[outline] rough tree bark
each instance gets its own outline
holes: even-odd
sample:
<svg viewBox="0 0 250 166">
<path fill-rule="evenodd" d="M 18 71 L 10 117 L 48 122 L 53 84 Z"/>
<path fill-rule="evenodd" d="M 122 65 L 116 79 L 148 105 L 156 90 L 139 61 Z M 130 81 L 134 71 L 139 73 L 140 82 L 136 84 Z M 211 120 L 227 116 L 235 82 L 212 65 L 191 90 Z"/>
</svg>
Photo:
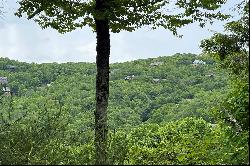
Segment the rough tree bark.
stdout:
<svg viewBox="0 0 250 166">
<path fill-rule="evenodd" d="M 95 147 L 96 153 L 95 164 L 98 165 L 106 165 L 108 164 L 107 153 L 107 134 L 108 130 L 107 125 L 107 109 L 108 105 L 109 87 L 109 67 L 110 45 L 109 22 L 108 20 L 103 20 L 95 19 L 97 39 L 97 44 L 96 49 L 97 53 L 96 60 L 97 69 L 96 82 L 96 99 L 95 122 Z M 103 0 L 96 0 L 96 9 L 100 11 L 103 7 Z"/>
</svg>

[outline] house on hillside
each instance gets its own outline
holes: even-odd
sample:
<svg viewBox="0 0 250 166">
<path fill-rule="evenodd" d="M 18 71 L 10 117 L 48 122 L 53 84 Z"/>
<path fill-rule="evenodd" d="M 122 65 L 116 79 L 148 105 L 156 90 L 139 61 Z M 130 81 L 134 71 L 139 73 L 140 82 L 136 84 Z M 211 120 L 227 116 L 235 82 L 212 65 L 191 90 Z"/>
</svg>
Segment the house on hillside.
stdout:
<svg viewBox="0 0 250 166">
<path fill-rule="evenodd" d="M 158 66 L 163 64 L 163 62 L 153 62 L 149 65 L 152 67 Z"/>
<path fill-rule="evenodd" d="M 3 87 L 2 89 L 2 93 L 3 92 L 5 96 L 11 96 L 11 89 L 8 87 Z"/>
<path fill-rule="evenodd" d="M 203 65 L 207 63 L 201 60 L 194 60 L 193 63 L 195 65 Z"/>
<path fill-rule="evenodd" d="M 161 80 L 156 78 L 154 79 L 153 80 L 154 83 L 159 83 L 160 81 Z"/>
<path fill-rule="evenodd" d="M 131 76 L 127 76 L 123 79 L 126 80 L 131 80 L 136 76 L 133 75 Z"/>
<path fill-rule="evenodd" d="M 6 68 L 7 70 L 12 71 L 16 71 L 17 67 L 13 65 L 7 65 Z"/>
<path fill-rule="evenodd" d="M 151 80 L 155 83 L 159 83 L 163 81 L 167 81 L 167 79 L 154 78 Z"/>
<path fill-rule="evenodd" d="M 4 87 L 3 86 L 2 91 L 6 93 L 7 92 L 8 93 L 12 92 L 11 91 L 9 87 Z"/>
<path fill-rule="evenodd" d="M 214 78 L 215 75 L 213 73 L 211 74 L 206 75 L 207 77 Z"/>
<path fill-rule="evenodd" d="M 3 85 L 8 84 L 8 82 L 7 77 L 0 77 L 0 84 Z"/>
</svg>

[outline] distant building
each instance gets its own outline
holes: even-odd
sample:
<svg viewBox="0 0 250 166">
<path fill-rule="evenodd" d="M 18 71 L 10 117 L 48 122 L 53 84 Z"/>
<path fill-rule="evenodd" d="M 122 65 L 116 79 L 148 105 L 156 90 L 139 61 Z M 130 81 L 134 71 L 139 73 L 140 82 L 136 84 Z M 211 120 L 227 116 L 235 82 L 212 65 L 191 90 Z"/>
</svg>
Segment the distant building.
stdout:
<svg viewBox="0 0 250 166">
<path fill-rule="evenodd" d="M 49 82 L 45 85 L 48 87 L 52 86 L 54 83 L 55 82 L 50 82 L 49 84 Z"/>
<path fill-rule="evenodd" d="M 11 96 L 11 89 L 8 87 L 3 87 L 2 90 L 3 91 L 5 96 Z"/>
<path fill-rule="evenodd" d="M 214 74 L 209 74 L 205 76 L 208 76 L 206 77 L 214 78 Z"/>
<path fill-rule="evenodd" d="M 11 92 L 11 91 L 9 87 L 3 87 L 2 91 L 5 92 Z"/>
<path fill-rule="evenodd" d="M 194 65 L 205 64 L 207 63 L 201 60 L 194 60 L 193 63 Z"/>
<path fill-rule="evenodd" d="M 157 83 L 160 82 L 160 79 L 153 79 L 153 82 Z"/>
<path fill-rule="evenodd" d="M 8 82 L 7 77 L 0 77 L 0 84 L 5 85 L 3 84 L 8 84 Z"/>
<path fill-rule="evenodd" d="M 151 80 L 155 83 L 158 83 L 164 81 L 162 82 L 167 81 L 167 79 L 155 78 L 154 78 Z"/>
<path fill-rule="evenodd" d="M 136 76 L 133 75 L 131 76 L 127 76 L 123 79 L 127 80 L 131 80 Z"/>
<path fill-rule="evenodd" d="M 154 62 L 149 65 L 152 67 L 158 66 L 163 64 L 163 62 Z"/>
<path fill-rule="evenodd" d="M 14 71 L 18 68 L 17 67 L 12 65 L 8 65 L 7 64 L 6 69 L 10 71 Z"/>
</svg>

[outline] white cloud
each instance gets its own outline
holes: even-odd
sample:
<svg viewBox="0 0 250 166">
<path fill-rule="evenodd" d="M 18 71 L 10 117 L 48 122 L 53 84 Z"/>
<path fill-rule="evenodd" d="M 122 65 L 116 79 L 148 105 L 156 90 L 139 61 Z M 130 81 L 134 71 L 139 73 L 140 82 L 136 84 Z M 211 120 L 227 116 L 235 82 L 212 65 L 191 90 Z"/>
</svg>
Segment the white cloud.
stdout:
<svg viewBox="0 0 250 166">
<path fill-rule="evenodd" d="M 13 24 L 8 24 L 10 25 L 6 25 L 5 28 L 0 29 L 1 38 L 3 38 L 0 41 L 0 55 L 9 57 L 10 58 L 16 58 L 17 55 L 19 58 L 24 57 L 22 56 L 28 52 L 24 49 L 23 48 L 23 44 L 20 38 L 20 30 L 17 25 Z"/>
<path fill-rule="evenodd" d="M 89 43 L 81 44 L 82 43 L 77 43 L 77 47 L 76 45 L 75 48 L 74 48 L 76 52 L 77 52 L 83 56 L 89 58 L 87 59 L 91 59 L 94 63 L 95 59 L 96 51 L 96 41 L 90 41 Z"/>
<path fill-rule="evenodd" d="M 48 29 L 43 30 L 33 21 L 27 20 L 23 18 L 20 19 L 14 16 L 13 14 L 17 5 L 12 1 L 7 1 L 10 9 L 6 15 L 4 20 L 0 21 L 0 56 L 3 56 L 22 61 L 42 63 L 45 62 L 77 62 L 81 61 L 94 62 L 96 54 L 96 38 L 94 33 L 88 28 L 79 29 L 67 34 L 59 34 L 56 30 Z M 218 22 L 212 26 L 202 29 L 197 26 L 199 25 L 189 25 L 179 31 L 184 35 L 182 39 L 173 36 L 171 32 L 163 29 L 159 29 L 154 31 L 144 28 L 132 33 L 127 32 L 115 33 L 116 34 L 111 33 L 111 49 L 110 62 L 121 62 L 138 59 L 143 59 L 151 57 L 164 56 L 172 55 L 176 53 L 199 53 L 200 51 L 198 46 L 200 41 L 205 38 L 209 37 L 212 33 L 207 30 L 207 28 L 221 31 L 222 27 L 222 23 Z M 231 4 L 234 0 L 230 0 Z"/>
</svg>

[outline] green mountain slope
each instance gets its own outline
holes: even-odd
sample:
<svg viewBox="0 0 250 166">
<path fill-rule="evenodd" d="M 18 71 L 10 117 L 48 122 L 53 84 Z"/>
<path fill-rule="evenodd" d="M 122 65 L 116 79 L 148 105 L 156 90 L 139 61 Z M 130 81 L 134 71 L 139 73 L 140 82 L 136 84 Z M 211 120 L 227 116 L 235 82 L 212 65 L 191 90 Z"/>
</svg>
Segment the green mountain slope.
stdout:
<svg viewBox="0 0 250 166">
<path fill-rule="evenodd" d="M 129 62 L 111 64 L 110 73 L 110 93 L 108 113 L 109 137 L 109 151 L 110 163 L 117 164 L 209 164 L 232 163 L 229 153 L 234 155 L 236 147 L 225 133 L 228 129 L 219 125 L 213 115 L 213 107 L 217 106 L 226 95 L 228 91 L 228 74 L 224 71 L 218 69 L 216 63 L 209 57 L 190 54 L 177 54 L 173 56 L 154 58 Z M 0 122 L 1 128 L 0 136 L 2 149 L 0 151 L 0 163 L 7 164 L 93 164 L 94 152 L 93 148 L 94 130 L 95 88 L 95 77 L 96 71 L 94 63 L 36 64 L 31 64 L 0 58 L 0 78 L 7 77 L 8 83 L 1 85 L 1 89 L 8 87 L 13 95 L 7 92 L 2 92 L 0 98 Z M 217 159 L 218 154 L 223 160 Z"/>
<path fill-rule="evenodd" d="M 158 123 L 163 122 L 167 122 L 189 116 L 203 117 L 207 121 L 212 122 L 212 118 L 209 115 L 209 109 L 216 104 L 220 95 L 224 94 L 227 88 L 227 76 L 225 72 L 217 70 L 215 62 L 209 58 L 190 54 L 177 54 L 170 57 L 161 57 L 152 59 L 140 60 L 129 62 L 112 64 L 110 71 L 110 90 L 109 113 L 110 127 L 117 128 L 127 126 L 135 126 L 143 122 Z M 23 107 L 22 111 L 30 108 L 30 100 L 37 100 L 41 105 L 41 96 L 46 104 L 50 101 L 55 100 L 59 100 L 62 105 L 62 108 L 67 110 L 73 117 L 84 112 L 92 113 L 95 108 L 95 64 L 88 63 L 44 64 L 32 64 L 22 63 L 5 59 L 1 59 L 0 64 L 0 76 L 9 78 L 7 86 L 14 92 L 14 111 L 18 107 Z M 195 66 L 193 63 L 196 60 L 202 60 L 207 64 L 199 64 Z M 135 76 L 129 80 L 125 80 L 125 76 L 131 76 Z M 7 69 L 10 65 L 15 66 L 14 70 Z M 20 106 L 19 102 L 26 103 Z"/>
</svg>

